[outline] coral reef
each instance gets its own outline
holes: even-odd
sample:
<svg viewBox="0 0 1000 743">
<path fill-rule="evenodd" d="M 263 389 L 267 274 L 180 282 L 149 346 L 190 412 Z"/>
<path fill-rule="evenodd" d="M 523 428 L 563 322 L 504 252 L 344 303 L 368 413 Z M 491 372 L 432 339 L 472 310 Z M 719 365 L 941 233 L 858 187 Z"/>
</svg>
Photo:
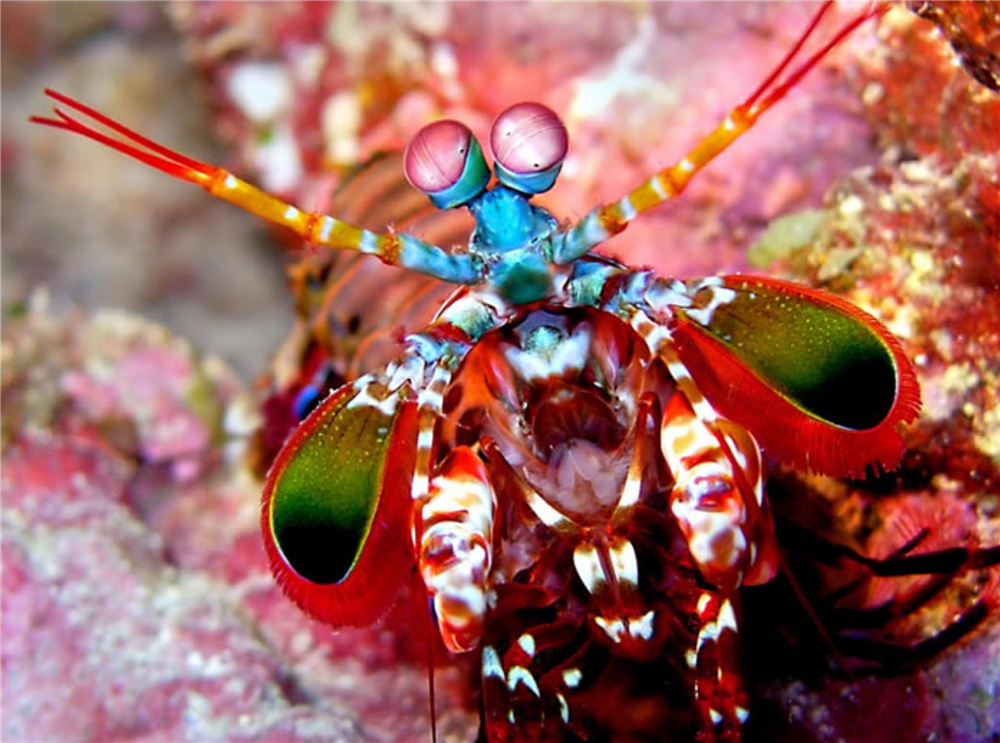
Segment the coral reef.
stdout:
<svg viewBox="0 0 1000 743">
<path fill-rule="evenodd" d="M 428 728 L 425 672 L 419 663 L 399 663 L 416 652 L 403 637 L 378 629 L 347 633 L 330 641 L 330 630 L 309 620 L 288 603 L 272 581 L 260 544 L 258 512 L 259 486 L 240 465 L 247 435 L 258 417 L 243 386 L 217 358 L 199 356 L 190 345 L 148 321 L 118 312 L 58 319 L 38 305 L 19 318 L 6 318 L 3 348 L 3 736 L 5 740 L 393 740 L 425 738 Z M 443 739 L 469 740 L 475 729 L 474 716 L 457 708 L 456 668 L 444 668 L 438 676 Z"/>
<path fill-rule="evenodd" d="M 880 31 L 885 43 L 860 66 L 856 82 L 883 152 L 880 161 L 840 179 L 825 197 L 824 208 L 788 216 L 773 224 L 751 251 L 751 260 L 787 277 L 837 291 L 885 320 L 915 360 L 925 402 L 921 417 L 907 432 L 911 448 L 900 470 L 869 481 L 842 483 L 785 473 L 772 478 L 769 489 L 777 510 L 818 534 L 878 559 L 902 552 L 914 556 L 954 547 L 991 548 L 1000 543 L 1000 190 L 998 171 L 1000 98 L 952 62 L 956 58 L 925 23 L 903 13 L 889 14 Z M 889 736 L 896 740 L 988 741 L 1000 735 L 996 689 L 1000 687 L 1000 577 L 996 568 L 940 575 L 877 578 L 840 560 L 809 577 L 821 597 L 839 595 L 829 614 L 832 627 L 851 616 L 881 616 L 876 626 L 852 632 L 843 646 L 875 651 L 899 675 L 883 682 L 872 679 L 775 687 L 782 707 L 797 710 L 794 729 L 811 731 L 811 740 L 883 740 L 888 729 L 854 727 L 851 720 L 878 718 L 880 709 L 906 708 L 907 713 L 888 717 L 908 725 Z M 795 558 L 810 560 L 809 546 Z"/>
<path fill-rule="evenodd" d="M 398 740 L 428 737 L 424 632 L 407 603 L 376 628 L 333 635 L 286 602 L 269 577 L 257 532 L 258 487 L 239 456 L 258 418 L 260 400 L 214 357 L 204 357 L 160 327 L 126 314 L 66 314 L 67 307 L 119 305 L 158 319 L 250 374 L 260 371 L 292 324 L 290 301 L 268 231 L 225 206 L 90 144 L 26 128 L 43 86 L 59 87 L 172 146 L 246 173 L 309 208 L 326 205 L 354 166 L 379 150 L 399 148 L 426 120 L 444 115 L 461 117 L 483 137 L 493 114 L 513 101 L 534 97 L 565 114 L 572 144 L 561 185 L 544 204 L 569 219 L 620 193 L 680 154 L 751 90 L 798 35 L 811 9 L 792 5 L 599 4 L 455 4 L 233 4 L 4 6 L 4 188 L 3 463 L 3 735 L 4 739 Z M 843 293 L 890 324 L 918 365 L 926 404 L 902 471 L 872 481 L 843 483 L 775 472 L 771 490 L 786 518 L 871 556 L 885 557 L 928 528 L 916 551 L 1000 543 L 1000 415 L 998 98 L 967 74 L 933 26 L 898 8 L 883 18 L 878 35 L 863 29 L 695 183 L 687 194 L 609 244 L 616 256 L 681 277 L 757 267 Z M 911 615 L 891 617 L 876 639 L 911 645 L 933 636 L 958 614 L 985 601 L 992 615 L 943 653 L 891 678 L 830 676 L 827 651 L 784 584 L 747 597 L 750 678 L 755 706 L 749 733 L 774 740 L 986 741 L 997 737 L 997 571 L 964 572 Z M 815 596 L 858 576 L 866 581 L 843 601 L 856 610 L 920 595 L 927 578 L 870 580 L 838 564 L 803 576 Z M 443 740 L 471 740 L 478 724 L 466 666 L 438 668 L 438 733 Z M 975 36 L 962 62 L 991 70 Z M 788 666 L 774 655 L 818 644 Z M 33 293 L 39 284 L 50 285 L 54 313 Z"/>
</svg>

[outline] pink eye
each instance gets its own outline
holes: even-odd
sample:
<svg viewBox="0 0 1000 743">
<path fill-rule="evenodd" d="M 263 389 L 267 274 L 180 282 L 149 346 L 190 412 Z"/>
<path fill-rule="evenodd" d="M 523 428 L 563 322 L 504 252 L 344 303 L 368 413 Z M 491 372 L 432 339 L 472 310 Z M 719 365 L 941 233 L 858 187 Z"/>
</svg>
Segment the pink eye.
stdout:
<svg viewBox="0 0 1000 743">
<path fill-rule="evenodd" d="M 556 113 L 544 105 L 530 102 L 523 102 L 512 106 L 499 115 L 493 125 L 490 142 L 495 157 L 497 177 L 503 184 L 528 193 L 540 193 L 552 187 L 560 169 L 568 148 L 568 138 L 566 129 Z"/>
<path fill-rule="evenodd" d="M 465 125 L 453 120 L 443 120 L 424 126 L 410 141 L 404 155 L 404 174 L 412 186 L 429 196 L 434 203 L 442 209 L 463 204 L 482 191 L 489 179 L 489 172 L 477 140 Z"/>
</svg>

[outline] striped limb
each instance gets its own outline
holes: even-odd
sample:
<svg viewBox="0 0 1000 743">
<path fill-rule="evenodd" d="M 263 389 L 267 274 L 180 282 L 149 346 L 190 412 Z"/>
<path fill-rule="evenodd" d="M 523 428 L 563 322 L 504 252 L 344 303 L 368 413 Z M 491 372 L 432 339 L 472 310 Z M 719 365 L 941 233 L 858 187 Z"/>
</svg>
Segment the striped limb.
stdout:
<svg viewBox="0 0 1000 743">
<path fill-rule="evenodd" d="M 431 481 L 429 494 L 418 505 L 415 529 L 421 575 L 434 602 L 440 633 L 451 652 L 467 652 L 481 644 L 488 606 L 502 605 L 504 611 L 536 609 L 551 605 L 559 596 L 550 588 L 514 584 L 489 586 L 497 496 L 490 479 L 499 452 L 494 441 L 486 439 L 483 446 L 493 463 L 490 470 L 471 447 L 459 446 L 450 453 Z M 583 673 L 572 661 L 537 677 L 536 654 L 571 641 L 585 618 L 579 615 L 533 628 L 523 633 L 507 648 L 492 644 L 483 645 L 481 665 L 487 738 L 492 741 L 556 738 L 571 719 L 567 695 L 579 685 Z M 500 477 L 512 475 L 512 471 L 504 471 Z"/>
<path fill-rule="evenodd" d="M 721 590 L 702 593 L 695 608 L 700 626 L 695 646 L 688 651 L 687 662 L 696 675 L 695 695 L 706 731 L 712 731 L 712 739 L 739 739 L 741 727 L 748 715 L 747 697 L 739 671 L 736 612 L 732 603 L 739 585 L 767 582 L 777 573 L 778 557 L 771 515 L 763 496 L 763 470 L 760 450 L 748 431 L 720 416 L 698 390 L 697 385 L 678 358 L 667 329 L 635 309 L 630 322 L 648 344 L 652 352 L 662 358 L 679 389 L 668 402 L 661 422 L 660 448 L 675 481 L 669 500 L 670 509 L 687 541 L 689 552 L 703 578 Z"/>
<path fill-rule="evenodd" d="M 471 448 L 463 446 L 452 451 L 431 481 L 429 494 L 417 507 L 416 539 L 420 572 L 434 605 L 441 636 L 450 651 L 460 654 L 474 649 L 480 643 L 487 607 L 487 584 L 492 563 L 494 517 L 496 508 L 496 496 L 483 463 Z"/>
<path fill-rule="evenodd" d="M 540 668 L 537 659 L 547 651 L 570 643 L 578 632 L 583 619 L 582 614 L 557 619 L 551 623 L 535 626 L 521 634 L 501 656 L 494 645 L 483 645 L 481 666 L 487 739 L 491 742 L 521 740 L 560 740 L 566 738 L 566 729 L 576 724 L 570 705 L 570 699 L 597 678 L 599 669 L 594 667 L 593 639 L 588 640 L 567 659 L 548 669 Z"/>
<path fill-rule="evenodd" d="M 778 79 L 800 51 L 832 4 L 832 0 L 827 0 L 817 12 L 796 44 L 765 80 L 744 102 L 733 109 L 717 127 L 706 136 L 679 162 L 662 170 L 618 201 L 597 207 L 574 226 L 556 237 L 552 246 L 552 260 L 558 264 L 568 264 L 623 230 L 637 216 L 680 194 L 694 176 L 754 125 L 761 115 L 783 97 L 831 50 L 863 22 L 886 11 L 889 3 L 870 5 L 846 24 L 827 42 L 778 83 Z"/>
<path fill-rule="evenodd" d="M 695 646 L 687 651 L 686 659 L 695 676 L 695 697 L 702 720 L 703 737 L 712 740 L 740 740 L 742 727 L 749 717 L 748 697 L 740 667 L 737 614 L 731 597 L 724 593 L 704 592 L 698 598 L 696 610 L 700 625 Z"/>
<path fill-rule="evenodd" d="M 742 583 L 765 583 L 776 574 L 778 563 L 771 516 L 763 497 L 763 465 L 759 448 L 748 431 L 719 415 L 699 390 L 695 381 L 678 357 L 668 330 L 637 309 L 630 318 L 632 325 L 645 340 L 651 352 L 663 359 L 680 392 L 670 398 L 663 416 L 660 439 L 662 454 L 674 478 L 674 486 L 670 499 L 671 510 L 687 539 L 691 555 L 704 578 L 724 591 L 733 591 Z"/>
<path fill-rule="evenodd" d="M 613 648 L 616 655 L 636 659 L 651 659 L 661 652 L 665 638 L 666 616 L 662 606 L 648 606 L 640 592 L 640 567 L 637 553 L 628 534 L 629 523 L 640 497 L 643 475 L 648 468 L 657 417 L 655 396 L 647 393 L 638 400 L 630 466 L 615 509 L 607 527 L 597 528 L 581 524 L 552 504 L 506 462 L 496 442 L 486 438 L 481 443 L 488 469 L 499 491 L 516 494 L 543 527 L 561 536 L 572 552 L 573 578 L 563 586 L 548 585 L 533 596 L 512 597 L 497 586 L 497 611 L 502 614 L 549 605 L 571 585 L 584 590 L 587 597 L 576 611 L 558 613 L 555 619 L 500 642 L 487 636 L 482 659 L 483 685 L 488 737 L 490 741 L 562 739 L 568 726 L 583 725 L 589 713 L 574 707 L 574 698 L 599 676 L 599 670 L 590 667 L 604 655 L 589 652 L 594 643 Z M 586 640 L 569 658 L 552 667 L 545 662 L 553 656 L 542 652 L 578 640 L 584 622 L 587 626 Z M 552 560 L 566 554 L 557 550 L 551 553 Z"/>
<path fill-rule="evenodd" d="M 689 551 L 703 577 L 722 590 L 702 593 L 696 607 L 699 629 L 695 646 L 687 651 L 687 660 L 695 676 L 695 696 L 705 731 L 713 731 L 710 739 L 739 738 L 739 732 L 748 715 L 747 695 L 742 685 L 739 663 L 736 614 L 732 602 L 749 566 L 770 577 L 776 565 L 756 566 L 759 557 L 752 513 L 763 506 L 762 474 L 759 450 L 747 434 L 739 448 L 732 438 L 724 446 L 695 413 L 682 391 L 671 398 L 664 413 L 661 431 L 661 450 L 676 481 L 669 499 L 670 508 L 687 540 Z M 752 482 L 752 496 L 738 486 L 737 480 Z M 744 477 L 738 477 L 735 458 L 742 467 Z M 773 550 L 773 536 L 766 544 Z"/>
<path fill-rule="evenodd" d="M 457 284 L 473 284 L 482 280 L 482 268 L 473 256 L 466 254 L 453 255 L 436 246 L 404 233 L 376 233 L 326 215 L 301 210 L 245 182 L 222 168 L 201 162 L 156 143 L 82 103 L 47 88 L 46 95 L 73 110 L 103 125 L 125 139 L 112 137 L 81 121 L 57 107 L 54 111 L 57 118 L 31 117 L 32 122 L 76 133 L 105 145 L 178 179 L 198 185 L 214 196 L 291 230 L 311 244 L 339 250 L 349 250 L 374 255 L 388 265 L 397 265 Z"/>
<path fill-rule="evenodd" d="M 426 364 L 431 376 L 421 387 L 417 400 L 416 462 L 410 493 L 414 504 L 413 539 L 423 580 L 433 600 L 442 638 L 451 652 L 464 653 L 478 646 L 487 609 L 486 594 L 491 565 L 496 496 L 484 464 L 470 447 L 459 447 L 452 451 L 438 469 L 434 470 L 435 432 L 443 411 L 444 399 L 455 369 L 477 340 L 498 324 L 507 311 L 504 302 L 490 293 L 470 291 L 454 298 L 441 309 L 428 331 L 408 337 L 409 353 L 393 372 L 401 379 L 424 374 Z"/>
<path fill-rule="evenodd" d="M 428 495 L 431 475 L 435 430 L 443 410 L 444 396 L 451 382 L 453 373 L 476 342 L 485 334 L 499 325 L 508 314 L 508 308 L 503 300 L 486 291 L 461 290 L 439 310 L 433 322 L 425 331 L 407 337 L 408 350 L 401 361 L 389 372 L 396 378 L 393 384 L 401 384 L 403 379 L 419 379 L 413 386 L 420 391 L 418 397 L 418 430 L 416 464 L 411 493 L 415 503 L 421 503 Z"/>
</svg>

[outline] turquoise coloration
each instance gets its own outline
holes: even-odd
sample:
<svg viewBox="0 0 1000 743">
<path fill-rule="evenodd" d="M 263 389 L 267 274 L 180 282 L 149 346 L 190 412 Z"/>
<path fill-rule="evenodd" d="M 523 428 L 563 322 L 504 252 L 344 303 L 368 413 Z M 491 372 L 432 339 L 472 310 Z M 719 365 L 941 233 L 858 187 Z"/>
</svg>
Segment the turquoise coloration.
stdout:
<svg viewBox="0 0 1000 743">
<path fill-rule="evenodd" d="M 552 354 L 567 337 L 565 332 L 558 328 L 546 325 L 535 328 L 529 332 L 524 343 L 524 350 L 539 356 L 549 358 Z"/>
<path fill-rule="evenodd" d="M 528 196 L 501 184 L 475 197 L 467 205 L 476 220 L 476 227 L 470 240 L 470 254 L 452 257 L 469 261 L 471 271 L 485 270 L 485 279 L 507 300 L 520 304 L 538 301 L 549 295 L 552 287 L 552 269 L 547 257 L 549 238 L 557 229 L 557 221 L 547 210 L 531 205 Z M 406 256 L 405 265 L 412 265 L 428 255 Z M 444 266 L 433 265 L 440 275 L 444 274 Z M 443 256 L 434 256 L 434 264 L 442 263 Z M 459 270 L 455 265 L 447 272 L 449 276 Z"/>
<path fill-rule="evenodd" d="M 531 247 L 506 253 L 490 266 L 487 279 L 505 299 L 517 304 L 526 304 L 543 299 L 551 293 L 552 274 L 551 268 L 539 250 Z"/>
<path fill-rule="evenodd" d="M 440 191 L 432 192 L 427 194 L 436 207 L 443 209 L 452 208 L 466 203 L 473 199 L 483 191 L 490 179 L 490 172 L 479 144 L 475 137 L 471 137 L 469 143 L 469 151 L 460 177 L 453 185 Z"/>
<path fill-rule="evenodd" d="M 501 253 L 539 243 L 556 229 L 556 220 L 544 209 L 531 205 L 525 195 L 501 185 L 487 191 L 467 205 L 478 223 L 471 240 L 474 249 L 481 253 Z"/>
<path fill-rule="evenodd" d="M 558 221 L 546 209 L 530 204 L 531 196 L 550 189 L 561 171 L 562 157 L 548 168 L 530 173 L 517 173 L 505 167 L 497 160 L 493 167 L 500 183 L 488 188 L 490 173 L 476 139 L 470 135 L 469 150 L 461 175 L 453 185 L 439 191 L 423 191 L 439 209 L 465 205 L 477 222 L 466 253 L 446 251 L 410 235 L 400 234 L 398 264 L 452 283 L 467 284 L 489 283 L 504 300 L 517 304 L 527 304 L 545 299 L 553 292 L 552 239 L 559 229 Z M 474 331 L 480 323 L 468 317 L 464 324 Z M 433 147 L 433 137 L 429 137 L 424 145 Z M 600 291 L 596 284 L 590 291 Z M 432 154 L 443 156 L 449 152 Z"/>
<path fill-rule="evenodd" d="M 468 134 L 469 149 L 460 177 L 450 186 L 438 191 L 422 190 L 437 207 L 444 209 L 465 205 L 477 222 L 467 252 L 450 252 L 405 233 L 399 235 L 397 264 L 452 283 L 467 284 L 489 283 L 507 300 L 521 305 L 541 300 L 553 293 L 553 278 L 551 238 L 558 232 L 558 222 L 546 209 L 530 204 L 531 197 L 552 187 L 561 170 L 562 158 L 544 170 L 523 174 L 509 170 L 498 161 L 493 164 L 499 181 L 492 189 L 488 187 L 490 172 L 476 138 Z M 433 164 L 436 158 L 448 159 L 454 156 L 452 141 L 438 142 L 440 132 L 426 128 L 422 132 L 420 156 Z"/>
<path fill-rule="evenodd" d="M 622 270 L 622 264 L 603 258 L 599 260 L 578 260 L 573 266 L 573 271 L 566 289 L 574 305 L 597 306 L 600 302 L 605 285 L 609 278 Z"/>
<path fill-rule="evenodd" d="M 453 254 L 404 233 L 399 236 L 400 250 L 399 254 L 400 264 L 408 268 L 428 274 L 449 282 L 459 284 L 476 284 L 482 279 L 482 261 L 479 256 L 458 253 Z"/>
<path fill-rule="evenodd" d="M 558 222 L 545 208 L 533 206 L 526 195 L 499 184 L 492 189 L 483 191 L 464 202 L 476 220 L 468 253 L 451 253 L 405 233 L 399 234 L 399 265 L 457 284 L 477 284 L 485 279 L 493 283 L 504 298 L 519 303 L 538 301 L 550 293 L 552 278 L 550 237 L 557 231 Z M 428 194 L 433 201 L 444 191 Z M 456 186 L 466 180 L 464 175 Z"/>
<path fill-rule="evenodd" d="M 510 188 L 529 194 L 540 194 L 552 188 L 560 172 L 563 162 L 559 162 L 547 169 L 529 173 L 517 173 L 506 168 L 499 162 L 494 163 L 494 170 L 499 181 Z"/>
</svg>

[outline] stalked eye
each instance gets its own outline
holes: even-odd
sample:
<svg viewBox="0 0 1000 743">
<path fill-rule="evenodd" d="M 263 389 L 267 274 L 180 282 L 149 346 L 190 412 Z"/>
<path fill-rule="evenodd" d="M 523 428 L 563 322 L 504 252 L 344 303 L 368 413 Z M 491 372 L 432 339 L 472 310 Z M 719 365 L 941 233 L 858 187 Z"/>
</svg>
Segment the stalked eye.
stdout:
<svg viewBox="0 0 1000 743">
<path fill-rule="evenodd" d="M 490 142 L 495 159 L 495 169 L 498 179 L 507 186 L 529 194 L 537 194 L 549 190 L 553 185 L 559 173 L 568 148 L 568 135 L 565 127 L 557 115 L 552 110 L 541 104 L 528 102 L 513 105 L 499 115 L 493 125 Z"/>
<path fill-rule="evenodd" d="M 444 120 L 424 126 L 413 138 L 407 146 L 404 157 L 404 174 L 412 186 L 427 195 L 437 207 L 444 209 L 462 205 L 478 195 L 485 187 L 489 180 L 490 174 L 478 142 L 468 127 L 456 121 Z"/>
</svg>

